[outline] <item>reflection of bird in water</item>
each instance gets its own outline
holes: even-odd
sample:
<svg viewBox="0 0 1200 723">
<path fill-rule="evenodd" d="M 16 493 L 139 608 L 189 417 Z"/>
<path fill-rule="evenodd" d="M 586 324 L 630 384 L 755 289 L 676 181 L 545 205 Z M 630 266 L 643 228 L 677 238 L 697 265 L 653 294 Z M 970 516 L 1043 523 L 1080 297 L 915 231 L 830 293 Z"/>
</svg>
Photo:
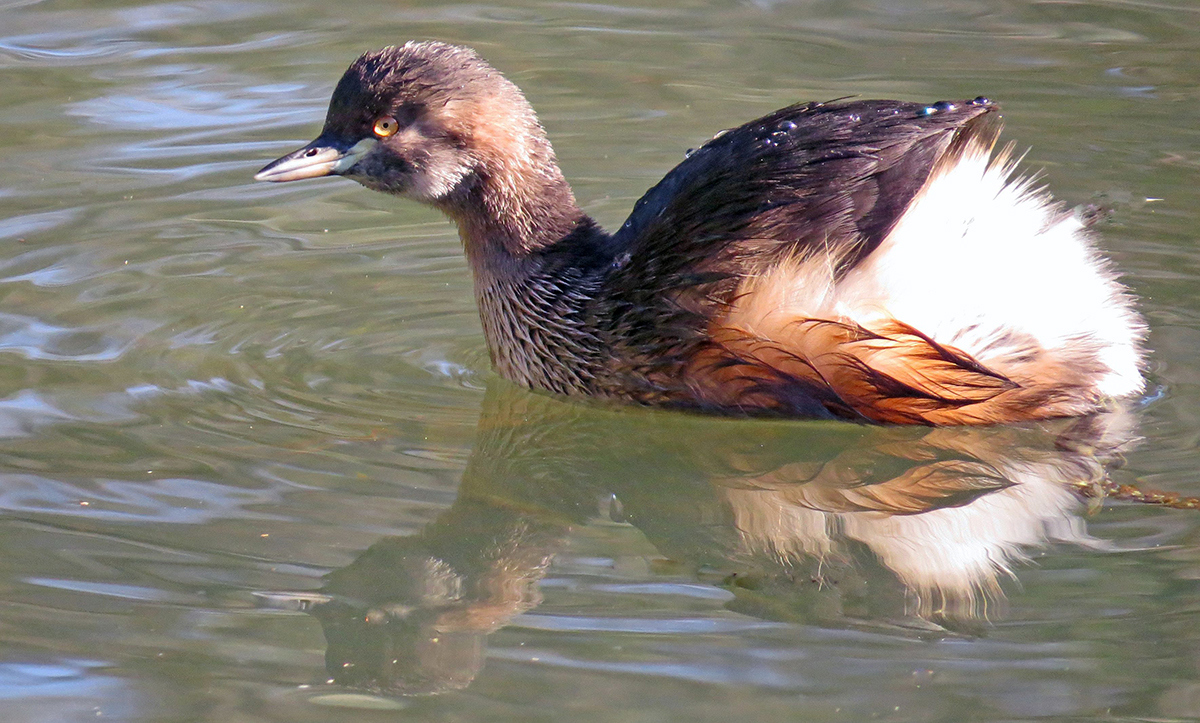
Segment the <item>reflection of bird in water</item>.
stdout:
<svg viewBox="0 0 1200 723">
<path fill-rule="evenodd" d="M 916 604 L 915 612 L 923 617 L 945 621 L 962 620 L 985 614 L 987 603 L 1000 597 L 999 578 L 1013 575 L 1013 566 L 1027 559 L 1027 551 L 1055 541 L 1096 548 L 1107 545 L 1087 535 L 1080 513 L 1079 491 L 1091 488 L 1106 476 L 1105 459 L 1129 439 L 1126 429 L 1111 429 L 1107 425 L 1128 421 L 1117 414 L 1073 424 L 1059 436 L 1023 429 L 941 429 L 906 444 L 884 444 L 865 453 L 852 449 L 848 463 L 833 460 L 805 483 L 797 483 L 784 467 L 745 486 L 732 485 L 722 490 L 747 547 L 790 561 L 810 556 L 824 561 L 845 558 L 848 545 L 861 544 L 896 577 Z M 872 484 L 873 467 L 882 456 L 911 465 L 895 476 Z M 1104 449 L 1068 450 L 1062 444 L 1084 440 Z"/>
<path fill-rule="evenodd" d="M 537 519 L 536 515 L 511 516 L 488 504 L 460 499 L 449 512 L 412 537 L 388 538 L 374 545 L 349 566 L 329 574 L 325 587 L 331 597 L 311 609 L 321 622 L 327 641 L 326 660 L 330 676 L 343 685 L 409 695 L 432 694 L 465 687 L 475 678 L 484 661 L 486 636 L 542 601 L 537 583 L 544 575 L 565 531 L 561 524 Z"/>
<path fill-rule="evenodd" d="M 1017 179 L 1008 153 L 991 154 L 1000 129 L 998 107 L 986 98 L 929 105 L 886 100 L 795 104 L 720 134 L 693 152 L 640 200 L 621 229 L 610 235 L 578 207 L 537 117 L 519 89 L 469 49 L 438 43 L 413 43 L 364 54 L 349 67 L 333 93 L 323 130 L 315 142 L 263 168 L 255 178 L 277 182 L 341 174 L 371 188 L 433 205 L 457 222 L 474 278 L 484 330 L 495 366 L 503 376 L 531 388 L 736 414 L 830 417 L 903 424 L 989 424 L 1087 414 L 1100 409 L 1106 399 L 1140 392 L 1141 326 L 1127 293 L 1088 240 L 1082 223 L 1028 181 Z"/>
<path fill-rule="evenodd" d="M 1117 413 L 1026 428 L 889 429 L 820 423 L 736 422 L 641 411 L 586 408 L 496 383 L 489 389 L 476 443 L 455 503 L 415 536 L 384 539 L 327 578 L 323 600 L 312 609 L 328 637 L 327 664 L 333 681 L 392 694 L 433 693 L 467 686 L 483 667 L 486 636 L 542 602 L 538 584 L 573 531 L 597 518 L 597 500 L 618 500 L 619 518 L 639 529 L 664 557 L 735 594 L 728 607 L 757 617 L 837 626 L 897 623 L 927 630 L 971 629 L 1000 594 L 999 584 L 1032 550 L 1055 541 L 1103 550 L 1107 544 L 1088 536 L 1081 516 L 1087 491 L 1105 488 L 1106 465 L 1131 440 L 1127 416 Z"/>
</svg>

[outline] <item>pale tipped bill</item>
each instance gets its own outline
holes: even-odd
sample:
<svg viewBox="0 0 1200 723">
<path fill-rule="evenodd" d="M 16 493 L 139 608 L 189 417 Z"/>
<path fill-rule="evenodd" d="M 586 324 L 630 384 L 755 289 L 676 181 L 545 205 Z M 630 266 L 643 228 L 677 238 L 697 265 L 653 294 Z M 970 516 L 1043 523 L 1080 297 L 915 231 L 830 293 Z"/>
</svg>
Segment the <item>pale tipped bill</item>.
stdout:
<svg viewBox="0 0 1200 723">
<path fill-rule="evenodd" d="M 255 175 L 254 179 L 258 181 L 284 182 L 342 174 L 351 168 L 379 142 L 373 138 L 365 138 L 351 146 L 322 136 L 311 143 L 268 164 Z"/>
</svg>

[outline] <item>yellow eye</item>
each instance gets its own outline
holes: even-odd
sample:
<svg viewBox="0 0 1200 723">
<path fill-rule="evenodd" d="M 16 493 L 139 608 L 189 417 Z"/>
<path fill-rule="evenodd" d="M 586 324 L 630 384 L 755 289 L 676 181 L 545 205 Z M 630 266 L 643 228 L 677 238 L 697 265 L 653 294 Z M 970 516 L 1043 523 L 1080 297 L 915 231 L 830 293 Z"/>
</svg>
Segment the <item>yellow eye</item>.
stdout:
<svg viewBox="0 0 1200 723">
<path fill-rule="evenodd" d="M 383 138 L 393 135 L 398 130 L 398 124 L 395 118 L 388 116 L 379 118 L 375 123 L 373 130 L 376 135 Z"/>
</svg>

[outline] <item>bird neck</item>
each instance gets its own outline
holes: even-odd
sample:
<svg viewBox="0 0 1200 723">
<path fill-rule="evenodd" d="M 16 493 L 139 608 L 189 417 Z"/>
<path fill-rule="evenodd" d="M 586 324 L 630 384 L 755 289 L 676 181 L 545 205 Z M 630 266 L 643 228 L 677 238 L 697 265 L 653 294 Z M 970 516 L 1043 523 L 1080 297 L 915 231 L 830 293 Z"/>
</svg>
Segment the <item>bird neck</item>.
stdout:
<svg viewBox="0 0 1200 723">
<path fill-rule="evenodd" d="M 458 225 L 466 253 L 473 266 L 499 261 L 508 262 L 525 258 L 550 247 L 569 235 L 587 217 L 577 204 L 572 191 L 556 164 L 551 160 L 540 167 L 503 167 L 480 171 L 473 180 L 440 204 L 442 210 Z"/>
<path fill-rule="evenodd" d="M 601 351 L 588 309 L 593 305 L 599 285 L 611 265 L 610 237 L 578 207 L 570 188 L 556 165 L 515 182 L 511 179 L 483 178 L 442 208 L 457 224 L 474 277 L 475 293 L 493 364 L 504 377 L 526 386 L 566 393 L 588 389 Z"/>
</svg>

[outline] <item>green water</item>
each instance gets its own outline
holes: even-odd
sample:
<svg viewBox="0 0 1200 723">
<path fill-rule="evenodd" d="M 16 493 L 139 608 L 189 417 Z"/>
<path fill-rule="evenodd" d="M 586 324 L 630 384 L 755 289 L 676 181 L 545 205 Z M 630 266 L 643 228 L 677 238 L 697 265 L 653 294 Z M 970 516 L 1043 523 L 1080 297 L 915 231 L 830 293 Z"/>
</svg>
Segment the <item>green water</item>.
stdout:
<svg viewBox="0 0 1200 723">
<path fill-rule="evenodd" d="M 1098 499 L 1107 484 L 1200 496 L 1200 193 L 1200 7 L 1189 1 L 892 0 L 659 4 L 414 4 L 203 0 L 185 3 L 0 1 L 0 719 L 7 721 L 831 721 L 1198 720 L 1200 706 L 1200 513 Z M 612 228 L 647 187 L 711 133 L 791 102 L 851 95 L 926 101 L 987 95 L 1005 107 L 1007 132 L 1062 200 L 1110 207 L 1100 240 L 1139 297 L 1152 329 L 1151 395 L 1106 418 L 1015 429 L 936 431 L 726 420 L 564 402 L 516 389 L 491 374 L 456 233 L 437 214 L 340 180 L 254 185 L 253 171 L 316 134 L 333 84 L 357 53 L 414 37 L 471 44 L 524 89 L 542 117 L 582 206 Z"/>
</svg>

